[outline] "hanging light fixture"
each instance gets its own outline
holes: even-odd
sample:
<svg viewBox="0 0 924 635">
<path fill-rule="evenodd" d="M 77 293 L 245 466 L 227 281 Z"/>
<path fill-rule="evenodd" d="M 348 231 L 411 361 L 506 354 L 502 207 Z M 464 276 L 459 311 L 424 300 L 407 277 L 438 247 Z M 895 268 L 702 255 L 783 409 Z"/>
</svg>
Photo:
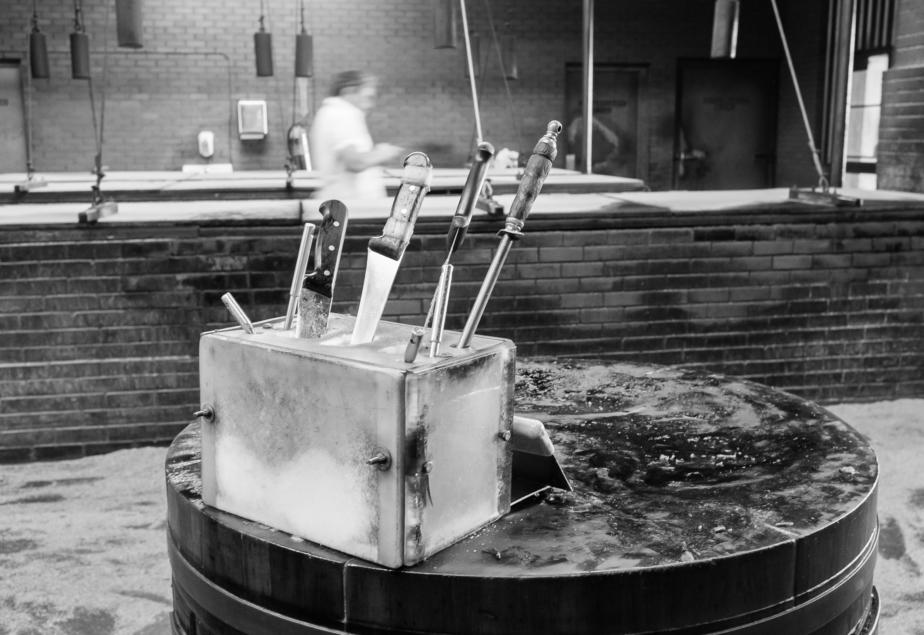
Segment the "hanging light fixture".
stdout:
<svg viewBox="0 0 924 635">
<path fill-rule="evenodd" d="M 49 64 L 47 46 L 45 35 L 39 29 L 36 2 L 38 0 L 33 0 L 32 30 L 30 34 L 29 51 L 31 77 L 35 79 L 46 79 L 50 77 Z"/>
<path fill-rule="evenodd" d="M 511 30 L 511 22 L 510 18 L 511 10 L 509 3 L 506 10 L 504 26 L 504 34 L 501 38 L 500 46 L 501 48 L 501 61 L 506 79 L 510 80 L 514 80 L 518 79 L 518 68 L 516 52 L 516 37 Z"/>
<path fill-rule="evenodd" d="M 710 58 L 717 59 L 722 58 L 731 59 L 735 58 L 738 32 L 739 14 L 739 0 L 716 0 L 714 10 L 714 17 Z"/>
<path fill-rule="evenodd" d="M 261 0 L 261 12 L 259 20 L 259 31 L 254 34 L 254 42 L 256 65 L 256 73 L 258 77 L 265 77 L 273 75 L 272 45 L 271 33 L 266 32 L 264 22 L 264 5 L 263 0 Z"/>
<path fill-rule="evenodd" d="M 438 49 L 453 48 L 457 48 L 457 38 L 456 17 L 454 8 L 455 0 L 433 0 L 434 16 L 434 48 Z"/>
<path fill-rule="evenodd" d="M 70 35 L 70 46 L 72 77 L 74 79 L 90 79 L 89 38 L 85 31 L 82 19 L 82 10 L 80 0 L 75 0 L 74 4 L 75 10 L 75 30 Z"/>
<path fill-rule="evenodd" d="M 142 37 L 142 0 L 116 0 L 115 6 L 117 33 L 117 43 L 119 47 L 138 49 L 143 48 Z"/>
<path fill-rule="evenodd" d="M 304 17 L 304 0 L 299 0 L 300 14 L 300 32 L 296 36 L 295 67 L 295 76 L 304 78 L 311 77 L 313 73 L 313 45 L 312 36 L 306 32 Z"/>
</svg>

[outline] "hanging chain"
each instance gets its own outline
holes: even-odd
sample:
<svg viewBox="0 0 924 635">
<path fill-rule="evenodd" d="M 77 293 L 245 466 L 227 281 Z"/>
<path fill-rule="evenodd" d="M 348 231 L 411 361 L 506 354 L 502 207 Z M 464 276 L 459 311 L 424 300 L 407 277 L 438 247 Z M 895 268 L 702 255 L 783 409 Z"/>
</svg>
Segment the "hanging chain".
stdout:
<svg viewBox="0 0 924 635">
<path fill-rule="evenodd" d="M 260 16 L 258 21 L 259 21 L 260 30 L 263 31 L 264 29 L 264 4 L 263 0 L 261 0 L 260 5 Z"/>
</svg>

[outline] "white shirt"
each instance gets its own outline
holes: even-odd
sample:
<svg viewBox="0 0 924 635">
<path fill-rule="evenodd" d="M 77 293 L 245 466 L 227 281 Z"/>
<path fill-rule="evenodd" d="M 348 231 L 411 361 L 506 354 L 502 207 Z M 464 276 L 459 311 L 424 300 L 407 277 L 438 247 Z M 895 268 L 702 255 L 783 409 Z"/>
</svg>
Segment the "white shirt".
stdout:
<svg viewBox="0 0 924 635">
<path fill-rule="evenodd" d="M 342 200 L 380 198 L 387 196 L 381 167 L 375 166 L 359 172 L 351 172 L 338 157 L 339 152 L 350 146 L 363 153 L 372 150 L 374 145 L 365 120 L 365 113 L 359 108 L 339 97 L 329 97 L 324 99 L 311 125 L 309 146 L 314 167 L 322 174 L 323 186 L 314 193 L 314 197 L 322 200 L 333 199 Z"/>
</svg>

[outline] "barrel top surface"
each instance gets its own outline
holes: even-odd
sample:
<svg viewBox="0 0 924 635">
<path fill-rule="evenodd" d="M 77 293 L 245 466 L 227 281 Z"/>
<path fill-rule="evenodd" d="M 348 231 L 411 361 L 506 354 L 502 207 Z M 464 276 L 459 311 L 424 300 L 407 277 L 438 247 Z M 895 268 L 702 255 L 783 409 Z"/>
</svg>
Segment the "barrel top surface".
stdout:
<svg viewBox="0 0 924 635">
<path fill-rule="evenodd" d="M 524 503 L 499 520 L 405 571 L 415 574 L 490 577 L 589 576 L 715 560 L 761 550 L 771 550 L 811 536 L 851 514 L 874 495 L 878 471 L 876 457 L 865 439 L 848 425 L 814 402 L 742 379 L 672 367 L 573 360 L 552 362 L 519 360 L 515 390 L 516 412 L 544 422 L 573 491 L 551 490 Z M 167 458 L 167 484 L 200 507 L 199 424 L 189 425 L 174 441 Z M 223 520 L 316 557 L 364 566 L 353 558 L 222 513 Z"/>
</svg>

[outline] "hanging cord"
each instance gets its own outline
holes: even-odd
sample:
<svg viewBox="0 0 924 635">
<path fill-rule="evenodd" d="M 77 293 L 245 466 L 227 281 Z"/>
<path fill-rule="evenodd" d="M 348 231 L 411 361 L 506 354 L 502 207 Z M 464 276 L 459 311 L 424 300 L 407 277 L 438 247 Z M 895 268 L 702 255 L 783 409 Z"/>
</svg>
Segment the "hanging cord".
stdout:
<svg viewBox="0 0 924 635">
<path fill-rule="evenodd" d="M 75 22 L 74 27 L 76 32 L 81 33 L 85 31 L 82 21 L 82 8 L 79 0 L 74 0 L 75 18 Z"/>
<path fill-rule="evenodd" d="M 291 112 L 291 123 L 285 131 L 283 136 L 285 145 L 286 160 L 284 166 L 287 176 L 286 183 L 286 187 L 290 188 L 294 185 L 293 176 L 296 169 L 296 160 L 291 149 L 289 135 L 294 128 L 297 122 L 296 117 L 296 108 L 298 85 L 298 79 L 293 68 Z M 296 0 L 296 22 L 300 24 L 302 32 L 304 30 L 304 9 L 302 0 Z M 280 112 L 282 112 L 282 102 L 280 99 Z M 298 64 L 297 58 L 293 64 Z M 297 30 L 296 39 L 299 32 Z"/>
<path fill-rule="evenodd" d="M 466 0 L 460 0 L 462 24 L 465 41 L 466 56 L 470 82 L 470 88 L 472 96 L 476 128 L 477 143 L 480 144 L 483 140 L 483 136 L 477 88 L 472 55 L 470 38 L 466 8 Z"/>
<path fill-rule="evenodd" d="M 25 116 L 26 120 L 26 164 L 27 180 L 32 181 L 34 176 L 33 155 L 34 150 L 33 141 L 33 86 L 31 74 L 32 56 L 32 48 L 30 44 L 28 50 L 27 59 L 27 63 L 24 69 L 26 80 Z M 33 32 L 38 32 L 37 0 L 33 0 L 33 14 L 31 23 Z"/>
<path fill-rule="evenodd" d="M 479 71 L 478 76 L 478 94 L 482 96 L 485 92 L 485 88 L 487 75 L 487 60 L 485 55 L 479 55 L 478 66 Z M 477 147 L 480 142 L 477 139 L 477 126 L 472 125 L 472 133 L 470 141 L 470 146 L 472 150 L 469 155 L 469 160 L 474 160 L 475 153 L 477 152 Z"/>
<path fill-rule="evenodd" d="M 784 52 L 803 121 L 815 169 L 818 175 L 818 183 L 823 192 L 827 192 L 829 188 L 829 182 L 824 173 L 818 149 L 815 143 L 810 124 L 793 63 L 776 0 L 770 0 L 779 32 Z"/>
<path fill-rule="evenodd" d="M 276 94 L 280 97 L 276 99 L 278 107 L 279 117 L 279 123 L 282 133 L 281 137 L 284 143 L 285 155 L 287 159 L 284 165 L 287 171 L 287 176 L 290 176 L 288 161 L 289 152 L 288 149 L 288 127 L 286 123 L 285 111 L 283 93 L 278 71 L 274 64 L 273 79 L 276 90 Z M 261 15 L 259 20 L 261 31 L 264 29 L 264 2 L 261 0 Z M 269 15 L 269 11 L 266 11 L 267 19 L 271 21 L 271 17 Z M 272 47 L 270 47 L 270 53 L 272 58 Z"/>
<path fill-rule="evenodd" d="M 522 132 L 519 118 L 516 116 L 510 84 L 507 78 L 507 70 L 504 66 L 502 52 L 494 22 L 490 5 L 489 0 L 484 0 L 487 18 L 492 37 L 492 40 L 499 64 L 507 98 L 511 118 L 518 141 L 522 139 Z"/>
<path fill-rule="evenodd" d="M 96 152 L 94 159 L 94 173 L 96 177 L 96 183 L 93 187 L 93 204 L 100 204 L 102 200 L 100 184 L 105 175 L 102 170 L 102 156 L 104 140 L 104 126 L 106 93 L 108 80 L 108 62 L 109 52 L 108 39 L 104 38 L 103 72 L 102 86 L 100 93 L 100 109 L 98 126 L 97 121 L 92 75 L 88 79 L 88 86 Z M 110 14 L 108 2 L 105 17 L 105 29 L 108 33 Z"/>
<path fill-rule="evenodd" d="M 292 112 L 291 119 L 293 127 L 297 122 L 298 120 L 296 116 L 297 110 L 298 76 L 293 72 L 292 106 L 292 107 Z M 297 17 L 300 29 L 296 35 L 305 32 L 304 9 L 304 0 L 297 0 Z M 295 60 L 296 65 L 299 60 Z"/>
</svg>

